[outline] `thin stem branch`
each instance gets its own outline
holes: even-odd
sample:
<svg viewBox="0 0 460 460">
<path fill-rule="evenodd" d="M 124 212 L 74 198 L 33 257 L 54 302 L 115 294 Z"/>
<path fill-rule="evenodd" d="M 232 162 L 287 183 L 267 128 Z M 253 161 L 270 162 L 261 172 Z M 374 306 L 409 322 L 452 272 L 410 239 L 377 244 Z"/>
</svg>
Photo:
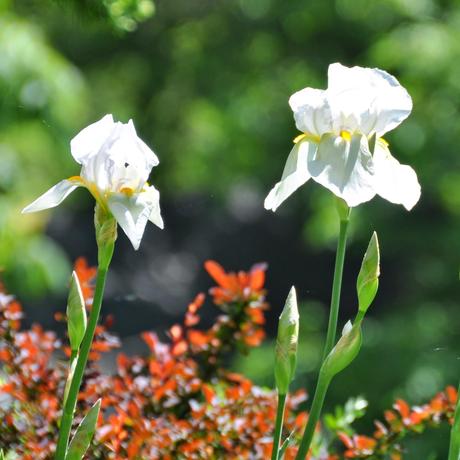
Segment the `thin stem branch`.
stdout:
<svg viewBox="0 0 460 460">
<path fill-rule="evenodd" d="M 84 373 L 99 317 L 102 303 L 105 284 L 108 268 L 113 250 L 114 243 L 112 243 L 111 253 L 105 266 L 99 265 L 98 270 L 94 298 L 87 326 L 78 357 L 77 363 L 68 394 L 64 407 L 60 425 L 58 442 L 54 460 L 65 460 L 77 400 Z"/>
<path fill-rule="evenodd" d="M 308 418 L 308 420 L 295 460 L 305 460 L 319 419 L 329 384 L 330 380 L 325 377 L 324 373 L 320 370 L 319 376 L 310 412 Z"/>
<path fill-rule="evenodd" d="M 347 233 L 349 220 L 341 219 L 340 224 L 340 228 L 336 256 L 331 300 L 330 313 L 326 341 L 322 361 L 323 362 L 334 346 L 335 344 L 339 309 L 343 271 L 346 247 Z"/>
<path fill-rule="evenodd" d="M 275 429 L 273 441 L 272 460 L 279 460 L 279 450 L 281 438 L 284 416 L 285 407 L 286 399 L 286 394 L 278 394 L 278 400 L 277 413 L 275 425 Z"/>
</svg>

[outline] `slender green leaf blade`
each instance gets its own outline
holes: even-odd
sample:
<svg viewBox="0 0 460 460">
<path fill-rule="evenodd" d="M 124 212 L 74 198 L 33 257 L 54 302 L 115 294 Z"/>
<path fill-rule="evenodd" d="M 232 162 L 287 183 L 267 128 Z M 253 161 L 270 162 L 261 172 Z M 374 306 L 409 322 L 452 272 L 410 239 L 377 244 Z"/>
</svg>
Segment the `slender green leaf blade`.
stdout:
<svg viewBox="0 0 460 460">
<path fill-rule="evenodd" d="M 81 422 L 77 429 L 75 434 L 70 443 L 65 460 L 82 460 L 90 444 L 95 432 L 101 403 L 100 398 L 92 407 Z"/>
<path fill-rule="evenodd" d="M 449 451 L 448 460 L 460 460 L 460 393 L 458 397 L 454 418 L 454 422 L 451 431 L 450 444 Z M 460 391 L 460 384 L 459 389 Z"/>
</svg>

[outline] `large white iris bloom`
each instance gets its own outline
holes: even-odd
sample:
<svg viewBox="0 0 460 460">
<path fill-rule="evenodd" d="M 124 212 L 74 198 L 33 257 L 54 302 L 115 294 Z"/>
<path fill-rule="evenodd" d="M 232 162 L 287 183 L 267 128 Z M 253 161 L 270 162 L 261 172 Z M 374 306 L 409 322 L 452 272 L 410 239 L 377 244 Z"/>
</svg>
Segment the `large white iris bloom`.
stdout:
<svg viewBox="0 0 460 460">
<path fill-rule="evenodd" d="M 281 179 L 270 192 L 265 201 L 265 208 L 275 211 L 292 193 L 311 178 L 325 187 L 341 198 L 352 208 L 373 198 L 376 194 L 393 203 L 401 204 L 409 211 L 420 198 L 420 188 L 415 171 L 409 166 L 400 164 L 390 153 L 387 142 L 381 136 L 399 125 L 411 113 L 412 103 L 410 96 L 394 77 L 379 69 L 355 67 L 349 68 L 335 62 L 328 67 L 328 88 L 324 90 L 306 88 L 292 95 L 289 102 L 293 111 L 297 128 L 304 133 L 295 139 L 295 144 L 289 155 Z"/>
<path fill-rule="evenodd" d="M 147 182 L 151 169 L 159 163 L 158 156 L 138 137 L 131 119 L 127 124 L 114 121 L 112 115 L 106 115 L 100 120 L 82 130 L 71 142 L 71 153 L 75 160 L 82 166 L 80 175 L 63 180 L 54 186 L 27 207 L 23 209 L 23 213 L 35 212 L 54 207 L 60 204 L 72 191 L 81 186 L 88 189 L 102 208 L 113 215 L 132 243 L 134 249 L 138 249 L 148 220 L 163 229 L 163 222 L 160 211 L 158 190 Z"/>
</svg>

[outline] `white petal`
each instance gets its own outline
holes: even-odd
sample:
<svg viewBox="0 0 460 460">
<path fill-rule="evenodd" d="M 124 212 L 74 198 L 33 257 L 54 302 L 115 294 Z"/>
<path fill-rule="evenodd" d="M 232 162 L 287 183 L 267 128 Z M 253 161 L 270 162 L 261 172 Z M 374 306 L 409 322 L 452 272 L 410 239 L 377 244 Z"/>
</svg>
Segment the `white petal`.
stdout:
<svg viewBox="0 0 460 460">
<path fill-rule="evenodd" d="M 421 194 L 421 189 L 415 171 L 409 166 L 400 164 L 391 154 L 385 142 L 381 140 L 377 140 L 374 157 L 376 187 L 376 193 L 386 200 L 396 204 L 402 204 L 407 210 L 411 210 L 418 201 Z"/>
<path fill-rule="evenodd" d="M 317 144 L 304 140 L 294 145 L 288 157 L 282 176 L 281 181 L 277 183 L 269 193 L 265 200 L 264 205 L 265 209 L 274 211 L 295 191 L 307 181 L 311 178 L 307 168 L 308 157 L 312 157 L 317 149 Z"/>
<path fill-rule="evenodd" d="M 150 203 L 152 203 L 152 208 L 149 219 L 150 221 L 161 229 L 163 229 L 164 225 L 163 220 L 161 214 L 159 201 L 160 199 L 160 194 L 158 190 L 153 186 L 151 186 L 144 192 L 147 196 L 147 198 L 143 198 L 149 200 Z"/>
<path fill-rule="evenodd" d="M 358 134 L 353 135 L 350 141 L 344 139 L 340 136 L 326 134 L 321 138 L 316 155 L 308 163 L 308 170 L 314 180 L 330 190 L 337 196 L 345 200 L 350 207 L 356 206 L 373 198 L 375 194 L 374 187 L 374 168 L 366 137 Z"/>
<path fill-rule="evenodd" d="M 412 109 L 412 100 L 405 88 L 401 86 L 397 79 L 386 72 L 379 69 L 356 67 L 349 68 L 337 63 L 329 65 L 328 76 L 328 92 L 335 129 L 347 129 L 351 131 L 357 130 L 364 134 L 375 132 L 380 136 L 398 126 L 410 113 Z"/>
<path fill-rule="evenodd" d="M 74 190 L 81 185 L 83 185 L 78 182 L 73 180 L 63 180 L 51 188 L 32 203 L 23 209 L 21 213 L 28 213 L 40 211 L 45 209 L 52 208 L 58 205 Z"/>
<path fill-rule="evenodd" d="M 142 237 L 144 233 L 145 227 L 149 219 L 162 229 L 163 223 L 159 210 L 159 193 L 152 186 L 145 191 L 130 197 L 122 193 L 117 193 L 111 194 L 108 198 L 108 206 L 117 221 L 130 240 L 135 250 L 139 248 Z"/>
<path fill-rule="evenodd" d="M 133 123 L 131 119 L 130 119 L 127 125 L 133 140 L 136 142 L 137 150 L 142 156 L 145 160 L 150 170 L 159 164 L 159 160 L 155 153 L 138 137 Z"/>
<path fill-rule="evenodd" d="M 294 113 L 295 122 L 298 129 L 303 132 L 319 136 L 327 132 L 331 132 L 332 128 L 332 117 L 326 91 L 310 88 L 306 88 L 293 94 L 289 99 L 289 103 Z"/>
<path fill-rule="evenodd" d="M 117 124 L 115 123 L 111 114 L 107 114 L 100 120 L 90 125 L 78 133 L 70 142 L 72 155 L 77 162 L 81 164 L 86 162 L 86 160 L 97 154 L 103 145 L 110 136 Z"/>
</svg>

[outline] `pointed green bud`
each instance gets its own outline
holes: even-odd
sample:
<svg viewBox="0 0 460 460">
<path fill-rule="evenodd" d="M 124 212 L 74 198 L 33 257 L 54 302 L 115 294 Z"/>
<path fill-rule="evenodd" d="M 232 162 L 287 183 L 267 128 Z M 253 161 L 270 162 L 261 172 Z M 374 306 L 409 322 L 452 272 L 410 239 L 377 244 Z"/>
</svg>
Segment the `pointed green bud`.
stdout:
<svg viewBox="0 0 460 460">
<path fill-rule="evenodd" d="M 115 242 L 117 238 L 117 221 L 110 212 L 106 210 L 96 202 L 94 220 L 97 244 L 98 246 L 98 262 L 100 268 L 107 268 L 112 258 Z"/>
<path fill-rule="evenodd" d="M 357 280 L 357 292 L 359 304 L 359 311 L 363 314 L 365 313 L 371 304 L 375 297 L 378 289 L 380 272 L 380 257 L 378 237 L 376 232 L 374 232 L 371 238 L 366 252 L 364 256 L 359 274 Z"/>
<path fill-rule="evenodd" d="M 68 333 L 71 349 L 73 351 L 78 351 L 86 330 L 87 320 L 85 304 L 78 277 L 75 271 L 73 271 L 70 284 L 70 287 L 67 305 L 67 321 Z"/>
<path fill-rule="evenodd" d="M 289 293 L 283 310 L 280 316 L 278 326 L 278 332 L 275 351 L 275 380 L 277 389 L 280 394 L 287 394 L 289 386 L 294 377 L 295 373 L 297 358 L 297 352 L 299 329 L 299 314 L 297 305 L 296 292 L 293 286 Z"/>
<path fill-rule="evenodd" d="M 347 367 L 356 357 L 360 349 L 362 341 L 361 322 L 356 322 L 353 326 L 349 320 L 344 327 L 341 337 L 335 346 L 326 358 L 322 366 L 320 371 L 327 380 L 330 380 L 337 374 Z"/>
<path fill-rule="evenodd" d="M 81 422 L 78 427 L 73 438 L 69 445 L 65 460 L 82 460 L 91 442 L 95 432 L 101 403 L 100 398 L 92 407 Z"/>
<path fill-rule="evenodd" d="M 340 219 L 340 221 L 348 221 L 350 217 L 351 209 L 344 200 L 338 197 L 334 197 L 338 214 Z"/>
<path fill-rule="evenodd" d="M 5 458 L 3 450 L 0 450 L 0 460 L 5 460 Z"/>
</svg>

